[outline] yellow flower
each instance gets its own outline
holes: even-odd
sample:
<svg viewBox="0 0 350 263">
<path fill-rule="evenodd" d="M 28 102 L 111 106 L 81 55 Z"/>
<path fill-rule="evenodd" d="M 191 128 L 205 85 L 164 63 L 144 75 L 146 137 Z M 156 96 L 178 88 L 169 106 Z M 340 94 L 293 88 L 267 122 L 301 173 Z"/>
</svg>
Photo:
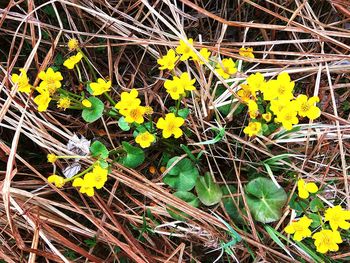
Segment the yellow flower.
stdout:
<svg viewBox="0 0 350 263">
<path fill-rule="evenodd" d="M 48 107 L 51 100 L 50 94 L 48 90 L 46 88 L 42 87 L 37 87 L 36 90 L 41 94 L 34 98 L 34 104 L 35 102 L 38 106 L 38 110 L 39 112 L 46 111 L 46 110 Z"/>
<path fill-rule="evenodd" d="M 168 138 L 173 135 L 174 135 L 175 138 L 179 138 L 183 133 L 181 129 L 180 128 L 184 123 L 184 119 L 180 117 L 176 117 L 174 113 L 170 113 L 166 114 L 165 119 L 160 117 L 156 125 L 158 129 L 162 129 L 162 135 L 164 138 Z"/>
<path fill-rule="evenodd" d="M 64 186 L 65 182 L 65 178 L 62 177 L 54 174 L 48 177 L 48 181 L 49 183 L 53 183 L 56 187 L 61 188 Z"/>
<path fill-rule="evenodd" d="M 241 89 L 237 91 L 237 95 L 241 98 L 243 102 L 247 103 L 250 99 L 252 95 L 254 96 L 251 91 L 251 89 L 249 85 L 245 84 L 242 84 L 240 85 Z"/>
<path fill-rule="evenodd" d="M 149 167 L 149 170 L 150 174 L 154 175 L 156 172 L 157 171 L 155 165 L 154 167 L 153 165 Z"/>
<path fill-rule="evenodd" d="M 161 173 L 164 173 L 166 169 L 166 167 L 165 166 L 161 166 L 159 170 Z"/>
<path fill-rule="evenodd" d="M 162 70 L 166 69 L 173 70 L 175 66 L 176 61 L 179 59 L 179 56 L 176 56 L 175 51 L 172 49 L 170 49 L 167 53 L 166 55 L 161 58 L 158 59 L 157 62 L 160 66 L 159 69 Z"/>
<path fill-rule="evenodd" d="M 55 154 L 48 154 L 47 157 L 47 161 L 51 163 L 55 163 L 58 158 L 57 157 Z"/>
<path fill-rule="evenodd" d="M 138 91 L 135 89 L 131 89 L 130 93 L 126 92 L 122 92 L 121 95 L 121 99 L 115 106 L 115 108 L 119 110 L 121 114 L 125 113 L 130 106 L 131 105 L 140 105 L 141 101 L 141 100 L 137 98 L 138 96 Z"/>
<path fill-rule="evenodd" d="M 253 49 L 254 48 L 248 47 L 249 48 L 241 47 L 239 50 L 239 55 L 244 57 L 253 58 L 254 58 Z"/>
<path fill-rule="evenodd" d="M 70 51 L 72 51 L 78 48 L 79 47 L 79 43 L 77 39 L 73 38 L 69 40 L 67 45 Z"/>
<path fill-rule="evenodd" d="M 250 116 L 250 118 L 255 119 L 258 115 L 259 114 L 258 107 L 257 103 L 253 100 L 249 99 L 247 102 L 249 114 Z"/>
<path fill-rule="evenodd" d="M 120 111 L 121 114 L 125 117 L 125 121 L 129 123 L 131 123 L 135 122 L 139 124 L 143 123 L 144 121 L 143 115 L 146 113 L 146 107 L 138 105 L 129 105 L 131 106 L 124 111 Z"/>
<path fill-rule="evenodd" d="M 69 69 L 73 69 L 76 64 L 80 62 L 83 56 L 81 52 L 79 52 L 75 55 L 70 57 L 66 60 L 64 61 L 63 65 Z"/>
<path fill-rule="evenodd" d="M 104 185 L 106 182 L 108 178 L 108 169 L 105 169 L 100 166 L 101 165 L 96 165 L 91 173 L 87 173 L 84 177 L 84 181 L 88 182 L 89 185 L 91 185 L 97 189 L 101 189 Z"/>
<path fill-rule="evenodd" d="M 306 116 L 307 117 L 311 120 L 313 120 L 319 117 L 321 113 L 320 109 L 318 107 L 314 105 L 315 103 L 319 102 L 319 98 L 316 96 L 314 96 L 308 99 L 306 95 L 300 95 L 296 98 L 296 102 L 298 107 L 298 112 L 299 116 L 304 117 Z"/>
<path fill-rule="evenodd" d="M 193 86 L 196 81 L 195 79 L 191 79 L 188 73 L 186 72 L 185 72 L 181 74 L 177 81 L 178 83 L 178 85 L 182 86 L 185 91 L 190 91 L 195 90 L 195 87 Z"/>
<path fill-rule="evenodd" d="M 145 114 L 150 115 L 154 113 L 153 108 L 150 106 L 145 106 L 146 112 L 145 110 Z"/>
<path fill-rule="evenodd" d="M 192 59 L 194 61 L 198 61 L 200 65 L 201 64 L 204 64 L 209 61 L 209 56 L 210 58 L 211 52 L 206 48 L 201 48 L 199 52 L 200 54 L 204 59 L 204 61 L 200 60 L 198 56 L 194 53 L 193 52 Z"/>
<path fill-rule="evenodd" d="M 286 130 L 291 130 L 294 124 L 298 124 L 299 121 L 297 117 L 297 112 L 295 108 L 289 107 L 284 107 L 278 114 L 276 119 L 275 120 L 276 122 L 280 122 Z"/>
<path fill-rule="evenodd" d="M 48 68 L 46 72 L 45 71 L 41 71 L 38 75 L 38 76 L 42 81 L 39 86 L 41 88 L 45 88 L 50 92 L 48 93 L 53 94 L 55 93 L 57 89 L 61 87 L 61 82 L 59 81 L 63 80 L 63 78 L 60 72 L 53 72 L 55 71 L 51 68 Z"/>
<path fill-rule="evenodd" d="M 313 234 L 312 238 L 315 239 L 314 243 L 318 252 L 322 253 L 326 253 L 329 251 L 336 251 L 340 250 L 338 244 L 342 243 L 342 239 L 339 232 L 326 229 L 327 230 L 322 230 L 314 234 Z"/>
<path fill-rule="evenodd" d="M 260 133 L 261 129 L 262 126 L 260 122 L 250 122 L 247 127 L 244 128 L 243 132 L 249 136 L 250 137 L 251 137 Z"/>
<path fill-rule="evenodd" d="M 296 109 L 294 103 L 289 100 L 283 99 L 274 99 L 276 100 L 271 100 L 271 104 L 270 109 L 275 115 L 278 115 L 282 110 L 282 109 L 286 108 L 291 107 L 295 109 Z"/>
<path fill-rule="evenodd" d="M 87 108 L 91 108 L 92 104 L 88 99 L 84 99 L 82 102 L 82 105 Z"/>
<path fill-rule="evenodd" d="M 311 182 L 312 183 L 304 183 L 306 182 L 302 179 L 299 179 L 297 183 L 298 189 L 298 194 L 300 198 L 305 199 L 309 197 L 309 193 L 316 193 L 318 190 L 318 188 L 316 184 Z"/>
<path fill-rule="evenodd" d="M 59 99 L 58 102 L 57 107 L 60 108 L 64 109 L 64 110 L 70 107 L 71 103 L 71 101 L 69 97 L 63 97 Z"/>
<path fill-rule="evenodd" d="M 297 240 L 295 241 L 300 241 L 305 238 L 307 237 L 311 237 L 311 232 L 309 228 L 309 227 L 313 221 L 305 216 L 303 216 L 299 221 L 295 222 L 293 222 L 290 224 L 284 229 L 287 234 L 294 234 L 293 239 Z"/>
<path fill-rule="evenodd" d="M 180 45 L 176 48 L 176 52 L 180 54 L 181 54 L 181 56 L 180 60 L 183 61 L 184 61 L 190 58 L 191 57 L 196 57 L 196 56 L 193 50 L 193 40 L 191 37 L 188 41 L 190 45 L 188 45 L 182 40 L 179 41 Z"/>
<path fill-rule="evenodd" d="M 270 122 L 272 118 L 272 114 L 269 112 L 265 113 L 267 114 L 262 114 L 262 118 L 267 122 Z"/>
<path fill-rule="evenodd" d="M 109 91 L 111 87 L 111 81 L 105 81 L 101 78 L 99 78 L 98 77 L 97 82 L 94 82 L 90 83 L 90 87 L 93 92 L 93 94 L 91 95 L 97 96 Z"/>
<path fill-rule="evenodd" d="M 89 197 L 94 196 L 94 190 L 93 181 L 91 180 L 85 180 L 85 177 L 87 174 L 84 177 L 84 179 L 80 178 L 78 178 L 74 179 L 73 183 L 73 187 L 80 187 L 79 192 L 84 193 L 86 193 Z"/>
<path fill-rule="evenodd" d="M 264 90 L 264 99 L 267 100 L 271 100 L 276 98 L 290 100 L 293 98 L 293 91 L 295 83 L 291 80 L 289 75 L 287 72 L 283 72 L 278 75 L 277 80 L 272 80 L 268 81 Z"/>
<path fill-rule="evenodd" d="M 216 65 L 216 71 L 222 78 L 227 79 L 233 74 L 237 72 L 237 69 L 233 60 L 231 59 L 233 58 L 226 58 Z"/>
<path fill-rule="evenodd" d="M 30 93 L 32 85 L 29 84 L 29 79 L 27 76 L 26 71 L 22 68 L 18 70 L 21 72 L 21 75 L 16 74 L 12 74 L 11 77 L 13 82 L 18 85 L 18 91 L 26 93 Z"/>
<path fill-rule="evenodd" d="M 339 228 L 347 230 L 350 228 L 350 223 L 348 222 L 346 222 L 346 220 L 350 220 L 350 211 L 346 210 L 345 210 L 339 205 L 338 205 L 331 208 L 328 208 L 325 212 L 325 221 L 329 221 L 331 227 L 333 231 L 337 230 L 339 226 Z"/>
<path fill-rule="evenodd" d="M 261 73 L 257 72 L 259 73 L 251 74 L 251 75 L 247 77 L 247 82 L 249 86 L 254 97 L 256 96 L 256 92 L 261 91 L 263 91 L 266 84 L 266 82 L 264 77 Z"/>
<path fill-rule="evenodd" d="M 136 143 L 141 144 L 139 145 L 143 148 L 146 148 L 150 146 L 152 142 L 156 141 L 155 140 L 155 136 L 151 134 L 147 131 L 146 132 L 140 133 L 139 133 L 135 139 Z"/>
<path fill-rule="evenodd" d="M 175 80 L 179 79 L 179 78 L 175 76 L 174 78 L 173 76 L 173 80 L 167 80 L 164 82 L 164 86 L 166 90 L 169 94 L 173 100 L 178 100 L 180 97 L 185 95 L 185 91 L 183 86 L 182 85 L 178 85 L 179 83 Z"/>
</svg>

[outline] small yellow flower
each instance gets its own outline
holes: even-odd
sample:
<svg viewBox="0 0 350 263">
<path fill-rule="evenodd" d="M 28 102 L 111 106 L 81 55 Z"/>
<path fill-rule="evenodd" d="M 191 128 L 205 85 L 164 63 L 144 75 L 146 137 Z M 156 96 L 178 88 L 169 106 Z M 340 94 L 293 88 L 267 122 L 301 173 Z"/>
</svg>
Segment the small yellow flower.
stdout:
<svg viewBox="0 0 350 263">
<path fill-rule="evenodd" d="M 161 166 L 159 170 L 161 173 L 164 173 L 166 169 L 166 167 L 165 166 Z"/>
<path fill-rule="evenodd" d="M 85 180 L 85 176 L 84 179 L 80 178 L 78 178 L 74 179 L 73 183 L 73 187 L 80 187 L 79 192 L 84 193 L 91 197 L 94 196 L 94 190 L 93 181 L 91 180 Z"/>
<path fill-rule="evenodd" d="M 196 57 L 196 56 L 193 50 L 193 39 L 191 38 L 187 40 L 189 41 L 187 42 L 191 45 L 187 45 L 183 40 L 180 40 L 179 45 L 176 49 L 176 52 L 180 54 L 181 54 L 181 56 L 180 60 L 183 61 L 184 61 L 190 58 L 191 57 Z"/>
<path fill-rule="evenodd" d="M 250 137 L 251 137 L 260 133 L 261 132 L 261 128 L 262 126 L 260 122 L 250 122 L 247 127 L 244 128 L 243 132 L 249 136 Z"/>
<path fill-rule="evenodd" d="M 153 108 L 150 106 L 145 106 L 145 111 L 146 109 L 145 114 L 150 115 L 154 113 Z"/>
<path fill-rule="evenodd" d="M 101 78 L 99 78 L 98 77 L 97 82 L 94 82 L 90 83 L 90 87 L 93 92 L 92 96 L 97 96 L 109 91 L 111 87 L 111 81 L 106 81 Z"/>
<path fill-rule="evenodd" d="M 305 199 L 309 197 L 309 193 L 316 193 L 318 190 L 318 188 L 316 184 L 312 182 L 310 183 L 304 183 L 306 182 L 302 179 L 299 179 L 297 183 L 298 189 L 298 194 L 300 198 Z"/>
<path fill-rule="evenodd" d="M 34 104 L 35 102 L 38 106 L 38 110 L 39 112 L 46 111 L 46 110 L 48 107 L 51 100 L 50 94 L 48 90 L 46 88 L 42 87 L 37 87 L 36 90 L 41 94 L 34 98 Z"/>
<path fill-rule="evenodd" d="M 137 98 L 138 96 L 138 91 L 135 89 L 131 89 L 130 93 L 126 92 L 122 92 L 121 95 L 121 99 L 115 106 L 116 110 L 117 108 L 121 114 L 125 113 L 130 106 L 133 105 L 140 105 L 141 101 L 141 100 Z"/>
<path fill-rule="evenodd" d="M 93 170 L 91 173 L 87 173 L 84 177 L 84 180 L 95 187 L 97 189 L 101 189 L 104 185 L 106 182 L 108 178 L 108 169 L 103 168 L 99 165 L 95 165 L 97 166 L 94 166 Z"/>
<path fill-rule="evenodd" d="M 173 76 L 173 80 L 167 80 L 164 82 L 164 86 L 166 90 L 169 94 L 173 100 L 177 100 L 181 98 L 180 97 L 185 95 L 185 91 L 183 86 L 181 85 L 177 85 L 179 84 L 178 81 L 175 81 L 179 78 L 175 76 L 174 78 Z"/>
<path fill-rule="evenodd" d="M 258 104 L 253 100 L 249 99 L 247 102 L 249 114 L 250 116 L 250 118 L 255 119 L 258 115 L 259 113 L 258 108 Z"/>
<path fill-rule="evenodd" d="M 286 233 L 290 234 L 294 234 L 293 239 L 297 240 L 295 241 L 300 241 L 305 238 L 307 237 L 311 237 L 311 233 L 312 234 L 309 228 L 313 220 L 310 219 L 305 216 L 303 216 L 299 221 L 295 222 L 293 222 L 290 224 L 284 229 Z"/>
<path fill-rule="evenodd" d="M 166 69 L 173 70 L 175 66 L 176 61 L 179 59 L 179 56 L 176 56 L 175 51 L 172 49 L 170 49 L 167 53 L 166 55 L 161 58 L 158 59 L 157 62 L 160 66 L 159 69 L 162 70 Z"/>
<path fill-rule="evenodd" d="M 143 148 L 148 148 L 151 144 L 151 143 L 155 141 L 155 136 L 150 133 L 147 131 L 146 132 L 140 133 L 139 133 L 135 139 L 136 143 L 137 143 Z"/>
<path fill-rule="evenodd" d="M 253 58 L 255 57 L 253 53 L 253 48 L 249 47 L 248 48 L 242 47 L 239 50 L 239 55 L 245 57 L 249 58 Z"/>
<path fill-rule="evenodd" d="M 46 72 L 45 71 L 41 71 L 38 75 L 38 76 L 42 81 L 39 86 L 41 88 L 45 88 L 50 92 L 48 93 L 53 94 L 55 93 L 57 89 L 61 87 L 61 83 L 60 81 L 64 79 L 59 71 L 55 72 L 54 71 L 52 68 L 48 68 Z"/>
<path fill-rule="evenodd" d="M 324 229 L 320 231 L 314 234 L 313 234 L 312 238 L 315 239 L 314 243 L 318 252 L 322 253 L 326 253 L 329 251 L 336 251 L 340 250 L 338 244 L 342 243 L 342 239 L 339 232 L 326 229 L 325 231 Z"/>
<path fill-rule="evenodd" d="M 73 51 L 79 47 L 79 43 L 77 39 L 73 38 L 69 40 L 67 45 L 70 51 Z"/>
<path fill-rule="evenodd" d="M 293 91 L 295 84 L 291 79 L 288 73 L 287 72 L 283 72 L 278 75 L 277 80 L 271 80 L 266 83 L 263 93 L 264 93 L 264 100 L 272 100 L 276 98 L 281 99 L 291 100 L 294 96 L 293 95 Z"/>
<path fill-rule="evenodd" d="M 63 97 L 59 99 L 57 105 L 58 108 L 63 108 L 61 109 L 65 110 L 70 107 L 71 103 L 71 101 L 69 97 Z"/>
<path fill-rule="evenodd" d="M 136 105 L 130 105 L 130 107 L 124 111 L 119 113 L 121 113 L 125 118 L 125 121 L 129 123 L 131 123 L 135 122 L 139 124 L 143 123 L 144 121 L 143 115 L 146 113 L 146 109 L 144 106 Z"/>
<path fill-rule="evenodd" d="M 152 165 L 152 166 L 149 167 L 149 170 L 150 174 L 154 175 L 156 172 L 156 167 Z"/>
<path fill-rule="evenodd" d="M 83 106 L 87 108 L 91 108 L 92 104 L 88 99 L 85 99 L 81 102 Z"/>
<path fill-rule="evenodd" d="M 69 69 L 73 69 L 74 68 L 76 64 L 80 62 L 83 56 L 81 52 L 79 52 L 75 55 L 70 57 L 66 60 L 64 61 L 63 65 Z"/>
<path fill-rule="evenodd" d="M 251 89 L 249 85 L 245 84 L 242 84 L 240 85 L 241 89 L 237 91 L 237 95 L 241 98 L 243 102 L 247 103 L 251 98 L 253 96 L 254 96 L 251 91 Z"/>
<path fill-rule="evenodd" d="M 350 228 L 350 223 L 345 220 L 350 220 L 350 211 L 346 210 L 345 210 L 339 205 L 338 205 L 331 208 L 328 208 L 325 212 L 325 221 L 329 221 L 331 227 L 333 231 L 337 230 L 339 226 L 339 228 L 347 230 Z"/>
<path fill-rule="evenodd" d="M 267 122 L 270 122 L 272 118 L 272 114 L 269 112 L 265 113 L 267 114 L 262 114 L 262 118 Z"/>
<path fill-rule="evenodd" d="M 26 72 L 23 68 L 19 69 L 19 70 L 21 73 L 21 75 L 16 74 L 12 74 L 11 77 L 13 82 L 18 85 L 18 91 L 26 93 L 30 93 L 32 85 L 29 84 L 29 79 Z"/>
<path fill-rule="evenodd" d="M 227 79 L 233 74 L 237 72 L 237 69 L 233 60 L 231 59 L 233 58 L 226 58 L 216 65 L 216 71 L 222 78 Z"/>
<path fill-rule="evenodd" d="M 48 154 L 47 156 L 47 160 L 48 162 L 53 164 L 54 163 L 56 162 L 58 158 L 57 157 L 55 154 Z"/>
<path fill-rule="evenodd" d="M 311 120 L 314 120 L 319 117 L 321 113 L 320 109 L 316 106 L 314 104 L 318 102 L 319 102 L 319 98 L 316 96 L 314 96 L 308 99 L 307 96 L 302 94 L 303 95 L 299 95 L 296 99 L 296 103 L 298 107 L 298 112 L 299 116 L 303 117 L 307 117 Z"/>
<path fill-rule="evenodd" d="M 275 115 L 277 115 L 283 110 L 281 109 L 288 108 L 292 108 L 296 109 L 294 103 L 289 100 L 283 99 L 273 99 L 275 100 L 271 100 L 271 104 L 270 109 Z"/>
<path fill-rule="evenodd" d="M 156 125 L 158 129 L 162 129 L 162 135 L 164 138 L 168 138 L 173 135 L 174 135 L 175 138 L 179 138 L 183 133 L 181 129 L 180 128 L 184 123 L 184 119 L 180 117 L 176 117 L 174 113 L 170 113 L 166 114 L 165 119 L 160 117 Z"/>
<path fill-rule="evenodd" d="M 65 182 L 65 178 L 62 177 L 54 174 L 48 177 L 48 181 L 49 183 L 53 183 L 56 187 L 61 188 L 64 186 Z"/>
<path fill-rule="evenodd" d="M 204 64 L 209 61 L 209 56 L 210 58 L 211 52 L 206 48 L 201 48 L 199 52 L 200 54 L 204 59 L 204 61 L 200 60 L 198 56 L 194 53 L 192 56 L 192 60 L 194 61 L 198 61 L 200 65 Z"/>
<path fill-rule="evenodd" d="M 299 121 L 297 117 L 297 112 L 295 108 L 289 107 L 284 107 L 278 114 L 276 119 L 274 120 L 277 122 L 283 123 L 282 124 L 282 126 L 287 130 L 291 130 L 294 124 L 298 124 Z"/>
<path fill-rule="evenodd" d="M 266 82 L 264 77 L 261 73 L 257 72 L 259 73 L 251 74 L 251 75 L 247 77 L 247 82 L 250 88 L 253 95 L 254 96 L 256 96 L 256 92 L 261 91 L 263 91 L 266 84 Z"/>
</svg>

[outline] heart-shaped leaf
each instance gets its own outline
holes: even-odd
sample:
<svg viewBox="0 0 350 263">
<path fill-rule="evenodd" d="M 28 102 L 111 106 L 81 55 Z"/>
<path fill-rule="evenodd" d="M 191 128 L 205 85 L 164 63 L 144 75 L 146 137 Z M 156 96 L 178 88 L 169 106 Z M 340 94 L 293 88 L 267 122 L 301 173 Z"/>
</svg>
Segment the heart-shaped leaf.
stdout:
<svg viewBox="0 0 350 263">
<path fill-rule="evenodd" d="M 213 180 L 211 175 L 207 172 L 204 176 L 198 177 L 195 187 L 197 193 L 200 200 L 204 205 L 209 206 L 219 203 L 222 197 L 222 192 L 219 186 Z"/>
<path fill-rule="evenodd" d="M 190 191 L 195 186 L 196 180 L 199 174 L 198 170 L 192 162 L 188 158 L 184 158 L 174 165 L 170 170 L 168 174 L 163 177 L 163 182 L 171 187 L 180 191 Z M 168 161 L 167 166 L 167 170 L 176 160 L 180 157 L 173 157 Z"/>
<path fill-rule="evenodd" d="M 268 223 L 276 221 L 281 217 L 282 209 L 286 202 L 287 196 L 285 192 L 282 188 L 278 188 L 270 179 L 259 177 L 249 182 L 245 188 L 246 197 L 247 203 L 252 214 L 255 220 L 260 221 L 258 222 Z"/>
<path fill-rule="evenodd" d="M 91 103 L 92 104 L 90 108 L 84 108 L 82 111 L 82 118 L 87 122 L 91 123 L 95 121 L 101 117 L 103 113 L 104 107 L 104 106 L 103 102 L 99 99 L 95 97 L 89 97 L 88 99 Z"/>
<path fill-rule="evenodd" d="M 108 158 L 109 152 L 105 145 L 98 141 L 95 141 L 90 147 L 90 151 L 93 157 L 99 157 L 99 156 L 104 159 Z"/>
<path fill-rule="evenodd" d="M 126 153 L 126 156 L 125 156 L 120 159 L 120 163 L 129 168 L 135 168 L 141 164 L 142 164 L 145 159 L 145 155 L 142 149 L 133 146 L 127 142 L 123 141 L 122 144 L 123 148 Z"/>
<path fill-rule="evenodd" d="M 184 191 L 177 191 L 179 192 L 175 192 L 173 195 L 189 204 L 190 205 L 194 207 L 198 207 L 200 203 L 198 198 L 192 193 Z M 177 220 L 183 221 L 184 219 L 190 217 L 185 213 L 180 211 L 172 206 L 168 206 L 167 208 L 167 212 L 171 215 L 170 216 Z"/>
</svg>

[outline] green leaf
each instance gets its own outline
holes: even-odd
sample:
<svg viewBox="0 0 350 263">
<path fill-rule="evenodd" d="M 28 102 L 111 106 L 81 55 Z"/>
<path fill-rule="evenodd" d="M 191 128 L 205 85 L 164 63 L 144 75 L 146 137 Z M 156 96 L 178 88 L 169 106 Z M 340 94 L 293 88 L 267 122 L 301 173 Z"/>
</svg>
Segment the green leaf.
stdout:
<svg viewBox="0 0 350 263">
<path fill-rule="evenodd" d="M 312 212 L 319 212 L 317 211 L 322 210 L 324 209 L 324 205 L 322 201 L 318 198 L 317 197 L 313 199 L 310 203 L 310 208 Z"/>
<path fill-rule="evenodd" d="M 108 158 L 109 152 L 105 145 L 98 141 L 95 141 L 90 147 L 90 151 L 93 157 L 99 157 L 99 156 L 104 159 Z"/>
<path fill-rule="evenodd" d="M 245 188 L 246 197 L 247 203 L 252 214 L 255 220 L 264 223 L 268 223 L 276 221 L 281 217 L 282 213 L 282 207 L 286 204 L 287 196 L 285 192 L 282 188 L 278 188 L 270 179 L 259 177 L 249 182 Z"/>
<path fill-rule="evenodd" d="M 179 109 L 177 112 L 176 107 L 173 106 L 169 108 L 169 112 L 176 113 L 176 111 L 178 116 L 184 118 L 182 119 L 186 119 L 189 114 L 189 112 L 190 112 L 188 108 Z"/>
<path fill-rule="evenodd" d="M 123 141 L 122 144 L 123 148 L 127 155 L 123 157 L 120 159 L 120 163 L 129 168 L 135 168 L 141 164 L 142 164 L 145 159 L 145 155 L 142 149 L 133 146 L 127 142 Z"/>
<path fill-rule="evenodd" d="M 320 226 L 322 221 L 322 218 L 317 214 L 316 214 L 310 213 L 312 214 L 308 214 L 307 217 L 311 219 L 312 219 L 313 222 L 312 222 L 310 226 L 312 227 L 310 228 L 316 228 Z"/>
<path fill-rule="evenodd" d="M 192 193 L 184 191 L 177 191 L 179 192 L 175 192 L 173 195 L 189 204 L 190 205 L 194 207 L 198 207 L 200 203 L 198 198 Z M 175 208 L 172 206 L 168 206 L 167 208 L 167 212 L 168 212 L 170 216 L 177 220 L 184 221 L 185 219 L 190 217 L 184 212 L 179 211 L 181 210 Z"/>
<path fill-rule="evenodd" d="M 195 166 L 188 158 L 183 158 L 185 159 L 180 160 L 175 166 L 171 168 L 168 174 L 163 177 L 163 182 L 171 187 L 180 191 L 190 191 L 195 186 L 196 182 L 196 180 L 199 174 L 198 170 Z M 180 157 L 174 157 L 168 161 L 167 166 L 167 170 L 176 160 Z"/>
<path fill-rule="evenodd" d="M 101 117 L 103 113 L 104 107 L 104 106 L 103 102 L 99 99 L 95 97 L 90 97 L 87 99 L 91 102 L 92 106 L 89 108 L 84 108 L 82 111 L 82 116 L 85 121 L 91 123 L 95 121 Z"/>
<path fill-rule="evenodd" d="M 229 185 L 227 186 L 225 185 L 221 187 L 222 193 L 223 193 L 222 202 L 226 211 L 226 212 L 235 223 L 240 223 L 241 225 L 244 221 L 241 215 L 241 213 L 244 213 L 243 207 L 239 204 L 243 204 L 241 198 L 231 196 L 231 194 L 235 194 L 237 193 L 237 189 L 233 185 Z"/>
<path fill-rule="evenodd" d="M 211 129 L 216 131 L 218 132 L 215 138 L 213 139 L 202 142 L 190 144 L 193 145 L 207 145 L 214 144 L 220 141 L 221 141 L 225 134 L 225 128 L 221 127 L 219 128 L 211 128 Z"/>
<path fill-rule="evenodd" d="M 198 197 L 203 204 L 207 206 L 210 206 L 216 204 L 220 202 L 222 197 L 222 192 L 218 184 L 216 184 L 213 180 L 211 175 L 207 172 L 204 176 L 198 177 L 195 187 Z"/>
<path fill-rule="evenodd" d="M 125 131 L 129 131 L 130 129 L 129 122 L 128 124 L 125 120 L 125 117 L 123 116 L 121 117 L 120 117 L 118 121 L 118 125 L 121 129 L 121 130 Z"/>
</svg>

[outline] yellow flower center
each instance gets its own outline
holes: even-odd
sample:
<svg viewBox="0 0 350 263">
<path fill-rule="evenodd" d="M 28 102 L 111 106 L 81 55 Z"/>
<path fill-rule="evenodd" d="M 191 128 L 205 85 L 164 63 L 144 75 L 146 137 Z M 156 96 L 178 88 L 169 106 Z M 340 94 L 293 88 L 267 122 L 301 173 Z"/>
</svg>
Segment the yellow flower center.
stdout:
<svg viewBox="0 0 350 263">
<path fill-rule="evenodd" d="M 169 131 L 169 132 L 173 133 L 173 132 L 177 127 L 173 124 L 175 123 L 168 123 L 167 128 Z"/>
<path fill-rule="evenodd" d="M 302 103 L 300 107 L 301 111 L 306 112 L 310 109 L 310 105 L 306 102 L 304 103 Z"/>
<path fill-rule="evenodd" d="M 278 94 L 280 95 L 284 95 L 286 92 L 286 87 L 282 85 L 279 85 L 278 90 Z"/>
<path fill-rule="evenodd" d="M 130 117 L 133 119 L 137 119 L 141 114 L 142 116 L 142 113 L 139 108 L 135 108 L 135 109 L 130 110 Z"/>
</svg>

